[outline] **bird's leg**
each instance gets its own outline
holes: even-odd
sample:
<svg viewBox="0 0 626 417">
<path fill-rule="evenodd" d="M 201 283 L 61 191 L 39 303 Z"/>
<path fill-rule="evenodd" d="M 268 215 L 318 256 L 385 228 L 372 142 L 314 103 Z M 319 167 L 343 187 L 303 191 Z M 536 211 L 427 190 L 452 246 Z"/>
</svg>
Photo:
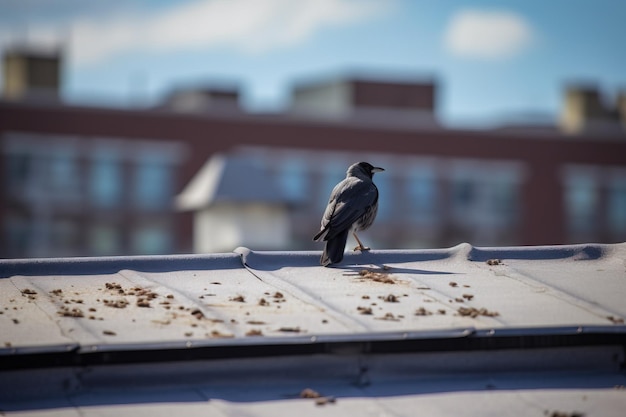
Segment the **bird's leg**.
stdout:
<svg viewBox="0 0 626 417">
<path fill-rule="evenodd" d="M 367 251 L 371 249 L 369 247 L 365 247 L 360 240 L 357 235 L 356 232 L 352 232 L 354 237 L 358 243 L 358 244 L 354 249 L 354 251 Z"/>
</svg>

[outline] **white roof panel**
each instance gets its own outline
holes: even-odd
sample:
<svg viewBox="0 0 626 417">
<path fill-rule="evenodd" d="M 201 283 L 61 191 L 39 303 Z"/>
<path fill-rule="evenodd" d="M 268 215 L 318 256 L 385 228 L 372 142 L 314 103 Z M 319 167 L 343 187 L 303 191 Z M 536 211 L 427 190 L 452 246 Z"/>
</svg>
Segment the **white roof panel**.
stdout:
<svg viewBox="0 0 626 417">
<path fill-rule="evenodd" d="M 0 261 L 1 342 L 6 348 L 66 344 L 81 345 L 206 340 L 228 337 L 243 338 L 254 336 L 274 337 L 393 332 L 417 332 L 465 328 L 490 329 L 570 326 L 613 326 L 622 324 L 626 314 L 626 245 L 587 245 L 543 248 L 479 249 L 463 244 L 450 249 L 402 251 L 379 251 L 346 254 L 345 264 L 332 268 L 318 266 L 318 252 L 257 252 L 242 248 L 231 254 L 151 257 L 87 258 L 42 260 Z"/>
<path fill-rule="evenodd" d="M 22 260 L 0 260 L 0 413 L 7 415 L 169 415 L 173 412 L 189 415 L 244 415 L 257 416 L 318 415 L 415 415 L 416 410 L 425 415 L 621 416 L 626 406 L 624 365 L 626 340 L 626 244 L 504 248 L 477 248 L 464 244 L 448 249 L 347 253 L 343 264 L 330 269 L 319 266 L 319 252 L 259 252 L 241 248 L 230 254 Z M 301 398 L 302 393 L 319 393 L 323 398 Z"/>
</svg>

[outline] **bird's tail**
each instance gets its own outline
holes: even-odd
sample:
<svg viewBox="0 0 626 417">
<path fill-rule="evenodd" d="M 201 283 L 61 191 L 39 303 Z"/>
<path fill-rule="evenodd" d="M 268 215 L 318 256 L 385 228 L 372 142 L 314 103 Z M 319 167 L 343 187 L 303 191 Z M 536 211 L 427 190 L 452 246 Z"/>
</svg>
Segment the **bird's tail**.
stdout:
<svg viewBox="0 0 626 417">
<path fill-rule="evenodd" d="M 344 254 L 344 252 L 347 241 L 349 230 L 345 230 L 336 236 L 332 238 L 327 241 L 322 255 L 320 261 L 323 266 L 327 266 L 334 263 L 338 263 L 342 261 Z"/>
</svg>

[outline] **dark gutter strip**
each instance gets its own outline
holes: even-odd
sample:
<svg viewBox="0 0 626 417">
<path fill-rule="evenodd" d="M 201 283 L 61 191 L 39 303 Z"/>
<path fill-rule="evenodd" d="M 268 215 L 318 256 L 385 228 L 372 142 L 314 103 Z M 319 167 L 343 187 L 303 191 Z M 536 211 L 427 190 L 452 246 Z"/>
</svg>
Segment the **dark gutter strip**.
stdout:
<svg viewBox="0 0 626 417">
<path fill-rule="evenodd" d="M 597 346 L 622 346 L 626 351 L 626 326 L 603 327 L 580 327 L 529 329 L 514 329 L 474 331 L 470 329 L 440 332 L 318 336 L 313 336 L 269 339 L 252 337 L 238 340 L 200 341 L 155 344 L 87 346 L 82 348 L 76 345 L 26 349 L 0 348 L 0 370 L 35 369 L 60 367 L 207 360 L 254 358 L 324 354 L 338 355 L 437 352 L 479 351 Z"/>
</svg>

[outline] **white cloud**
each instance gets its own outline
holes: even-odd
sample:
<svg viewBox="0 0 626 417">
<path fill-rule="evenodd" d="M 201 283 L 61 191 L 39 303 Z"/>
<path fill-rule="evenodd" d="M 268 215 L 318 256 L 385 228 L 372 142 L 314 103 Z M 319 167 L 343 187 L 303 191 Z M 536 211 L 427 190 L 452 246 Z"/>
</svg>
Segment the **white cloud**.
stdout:
<svg viewBox="0 0 626 417">
<path fill-rule="evenodd" d="M 458 13 L 451 19 L 445 34 L 444 41 L 446 49 L 453 54 L 458 56 L 483 59 L 501 59 L 517 55 L 531 44 L 533 39 L 533 30 L 523 17 L 515 13 L 503 11 L 490 11 L 466 10 Z"/>
<path fill-rule="evenodd" d="M 194 0 L 156 11 L 148 9 L 117 10 L 115 14 L 105 15 L 101 12 L 96 15 L 80 12 L 60 23 L 46 24 L 40 22 L 29 27 L 28 37 L 33 41 L 49 42 L 54 37 L 61 39 L 69 34 L 71 58 L 75 63 L 85 65 L 101 63 L 116 55 L 139 50 L 143 51 L 164 52 L 180 49 L 198 50 L 222 46 L 232 48 L 245 53 L 260 53 L 277 48 L 292 46 L 305 41 L 317 31 L 325 27 L 346 25 L 379 16 L 395 2 L 388 0 Z M 12 37 L 8 33 L 0 31 L 0 40 Z"/>
</svg>

